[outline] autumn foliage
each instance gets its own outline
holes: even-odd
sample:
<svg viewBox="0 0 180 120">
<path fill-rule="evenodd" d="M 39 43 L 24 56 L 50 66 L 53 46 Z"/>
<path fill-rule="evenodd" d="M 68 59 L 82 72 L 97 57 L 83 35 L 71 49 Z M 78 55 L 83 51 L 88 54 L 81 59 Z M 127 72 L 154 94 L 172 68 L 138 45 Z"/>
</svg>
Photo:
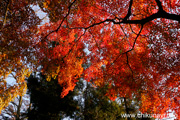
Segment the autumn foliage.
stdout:
<svg viewBox="0 0 180 120">
<path fill-rule="evenodd" d="M 113 101 L 118 97 L 130 98 L 135 97 L 141 102 L 141 112 L 146 113 L 158 113 L 164 114 L 170 109 L 174 111 L 179 119 L 180 113 L 180 99 L 179 95 L 180 91 L 180 44 L 180 0 L 73 0 L 53 0 L 33 1 L 9 0 L 3 3 L 7 7 L 1 10 L 2 11 L 0 24 L 1 26 L 0 34 L 1 38 L 0 45 L 0 74 L 1 78 L 0 101 L 9 101 L 4 99 L 4 94 L 14 94 L 10 92 L 4 93 L 6 87 L 5 80 L 7 76 L 12 73 L 22 79 L 16 82 L 23 85 L 23 79 L 31 71 L 38 71 L 41 67 L 41 72 L 47 76 L 47 80 L 54 78 L 58 79 L 59 84 L 63 86 L 63 91 L 61 97 L 67 95 L 69 91 L 73 91 L 78 78 L 82 77 L 96 86 L 102 86 L 109 85 L 107 94 Z M 46 12 L 51 22 L 49 22 L 37 27 L 40 21 L 37 14 L 35 14 L 30 5 L 39 5 L 42 11 Z M 16 5 L 21 1 L 21 6 Z M 2 105 L 1 109 L 7 105 Z M 28 72 L 19 72 L 25 70 Z"/>
</svg>

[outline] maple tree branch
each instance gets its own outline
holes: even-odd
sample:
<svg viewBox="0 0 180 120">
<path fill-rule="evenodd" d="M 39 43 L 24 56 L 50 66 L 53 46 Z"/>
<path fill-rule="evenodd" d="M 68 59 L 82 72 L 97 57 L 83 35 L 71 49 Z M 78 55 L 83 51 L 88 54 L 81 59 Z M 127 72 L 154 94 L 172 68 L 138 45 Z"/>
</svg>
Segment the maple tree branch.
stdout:
<svg viewBox="0 0 180 120">
<path fill-rule="evenodd" d="M 180 22 L 180 15 L 172 14 L 165 12 L 162 7 L 161 1 L 157 0 L 156 1 L 157 4 L 159 8 L 158 12 L 151 15 L 147 17 L 140 20 L 128 20 L 128 19 L 131 15 L 131 10 L 133 2 L 133 0 L 130 0 L 130 3 L 127 15 L 124 17 L 122 21 L 116 22 L 115 19 L 107 19 L 98 23 L 93 24 L 88 27 L 84 28 L 87 29 L 96 25 L 97 25 L 107 22 L 113 22 L 115 24 L 139 24 L 144 25 L 144 24 L 157 18 L 164 18 L 172 20 L 176 20 L 176 21 Z"/>
<path fill-rule="evenodd" d="M 180 22 L 180 15 L 172 14 L 165 12 L 162 7 L 161 2 L 162 1 L 156 0 L 157 5 L 159 8 L 158 12 L 151 15 L 145 18 L 138 20 L 128 20 L 128 18 L 132 15 L 131 10 L 133 2 L 133 0 L 130 0 L 129 7 L 127 15 L 123 18 L 122 17 L 122 21 L 116 22 L 116 18 L 117 20 L 116 16 L 115 19 L 107 19 L 103 21 L 101 21 L 97 23 L 95 23 L 87 27 L 78 27 L 68 28 L 71 29 L 88 29 L 97 25 L 103 24 L 103 23 L 107 22 L 111 22 L 115 24 L 139 24 L 144 25 L 144 24 L 153 20 L 157 18 L 164 18 L 177 21 Z M 69 9 L 68 14 L 63 18 L 65 19 L 69 14 L 70 9 L 73 4 L 76 0 L 74 0 L 74 2 L 68 7 Z M 56 31 L 58 31 L 58 29 L 59 29 L 61 25 L 60 25 Z"/>
<path fill-rule="evenodd" d="M 57 29 L 55 30 L 57 33 L 60 28 L 62 24 L 67 17 L 70 13 L 70 10 L 72 6 L 76 1 L 77 0 L 75 0 L 69 5 L 68 10 L 68 12 L 61 22 Z"/>
<path fill-rule="evenodd" d="M 133 33 L 137 35 L 139 34 L 135 32 L 134 31 L 132 28 L 131 24 L 129 24 L 130 26 L 130 28 L 132 32 Z"/>
<path fill-rule="evenodd" d="M 134 73 L 129 63 L 128 53 L 126 51 L 126 56 L 127 60 L 126 58 L 127 64 L 132 73 L 132 79 L 134 79 L 133 75 Z"/>
<path fill-rule="evenodd" d="M 107 22 L 111 22 L 115 24 L 139 24 L 144 25 L 144 24 L 149 22 L 157 18 L 163 18 L 173 20 L 180 22 L 180 15 L 172 14 L 168 13 L 164 11 L 158 11 L 158 12 L 151 15 L 145 18 L 138 20 L 125 20 L 118 22 L 115 21 L 115 19 L 107 19 L 103 21 L 96 23 L 93 24 L 87 27 L 75 27 L 70 29 L 88 29 L 97 25 L 103 24 L 103 23 Z"/>
<path fill-rule="evenodd" d="M 143 25 L 142 25 L 140 30 L 135 39 L 133 44 L 132 51 L 134 49 L 137 39 L 139 36 L 143 28 Z"/>
<path fill-rule="evenodd" d="M 70 14 L 70 10 L 72 6 L 76 1 L 77 0 L 75 0 L 69 5 L 68 10 L 68 12 L 65 17 L 64 16 L 60 24 L 56 30 L 53 30 L 46 35 L 43 39 L 42 42 L 45 40 L 46 40 L 47 37 L 51 34 L 55 32 L 59 32 L 58 31 L 62 25 L 64 21 L 68 16 Z"/>
<path fill-rule="evenodd" d="M 144 24 L 153 20 L 157 18 L 164 18 L 172 20 L 176 20 L 176 21 L 180 22 L 180 15 L 172 14 L 170 14 L 164 11 L 158 11 L 158 12 L 153 14 L 148 17 L 144 18 L 140 20 L 129 20 L 118 22 L 113 21 L 115 20 L 109 20 L 107 21 L 111 21 L 115 24 L 123 24 L 121 23 L 128 24 L 139 24 L 144 25 Z"/>
<path fill-rule="evenodd" d="M 133 51 L 131 50 L 135 50 L 134 49 L 137 39 L 139 36 L 143 28 L 143 25 L 141 25 L 141 28 L 134 41 L 133 45 L 131 49 L 120 54 L 119 54 L 113 62 L 116 62 L 117 60 L 120 56 L 121 55 L 126 54 L 127 59 L 127 63 L 133 75 L 133 72 L 129 64 L 128 56 L 127 53 Z"/>
<path fill-rule="evenodd" d="M 125 32 L 123 27 L 122 27 L 120 23 L 119 25 L 123 32 L 126 37 L 128 37 L 128 36 Z"/>
<path fill-rule="evenodd" d="M 163 10 L 162 4 L 160 0 L 155 0 L 157 4 L 157 6 L 158 6 L 160 11 Z"/>
<path fill-rule="evenodd" d="M 168 13 L 163 10 L 159 10 L 158 12 L 151 15 L 145 18 L 138 20 L 127 20 L 123 19 L 122 21 L 118 22 L 115 21 L 115 19 L 107 19 L 103 21 L 101 21 L 97 23 L 95 23 L 87 27 L 74 27 L 69 29 L 88 29 L 97 25 L 104 24 L 106 22 L 112 22 L 114 24 L 139 24 L 144 25 L 144 24 L 149 22 L 157 18 L 163 18 L 173 20 L 180 22 L 180 15 L 172 14 Z"/>
<path fill-rule="evenodd" d="M 84 28 L 84 29 L 88 29 L 97 25 L 99 25 L 106 22 L 111 22 L 111 19 L 106 19 L 106 20 L 96 23 L 93 24 L 89 26 Z M 114 20 L 113 18 L 112 20 Z"/>
<path fill-rule="evenodd" d="M 133 45 L 131 49 L 121 54 L 125 54 L 133 50 L 134 50 L 134 49 L 137 39 L 139 36 L 143 28 L 143 25 L 142 25 L 140 30 L 135 39 Z"/>
<path fill-rule="evenodd" d="M 124 21 L 119 22 L 115 22 L 114 20 L 114 24 L 128 23 L 131 24 L 142 24 L 142 25 L 157 18 L 164 18 L 172 20 L 176 20 L 176 21 L 180 22 L 180 15 L 172 14 L 168 13 L 163 10 L 162 4 L 160 0 L 155 0 L 157 4 L 157 5 L 159 8 L 158 12 L 151 15 L 150 16 L 140 20 L 127 20 L 128 17 L 130 17 L 131 11 L 130 12 L 132 5 L 132 0 L 130 1 L 130 5 L 129 8 L 128 13 L 124 19 L 122 20 Z"/>
<path fill-rule="evenodd" d="M 69 55 L 69 54 L 73 49 L 76 44 L 74 44 L 68 52 L 63 58 L 62 56 L 62 60 Z M 81 37 L 85 35 L 86 31 L 86 29 L 84 32 L 77 40 L 75 38 L 74 42 L 76 40 L 76 43 L 81 39 Z"/>
<path fill-rule="evenodd" d="M 133 0 L 130 0 L 129 7 L 127 15 L 123 18 L 122 22 L 127 20 L 131 15 L 131 10 L 133 2 Z"/>
</svg>

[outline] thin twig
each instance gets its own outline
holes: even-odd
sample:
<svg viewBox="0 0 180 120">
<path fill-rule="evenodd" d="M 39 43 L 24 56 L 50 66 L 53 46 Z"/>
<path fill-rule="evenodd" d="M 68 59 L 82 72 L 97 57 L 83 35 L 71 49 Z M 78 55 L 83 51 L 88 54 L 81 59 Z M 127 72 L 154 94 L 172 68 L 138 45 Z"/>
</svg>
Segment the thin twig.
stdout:
<svg viewBox="0 0 180 120">
<path fill-rule="evenodd" d="M 128 53 L 126 53 L 127 60 L 127 64 L 132 73 L 132 78 L 134 81 L 133 73 L 134 75 L 134 73 L 129 63 Z"/>
<path fill-rule="evenodd" d="M 133 45 L 131 49 L 122 53 L 118 55 L 114 61 L 114 62 L 117 61 L 117 60 L 120 56 L 121 55 L 125 54 L 132 51 L 132 49 L 133 51 L 137 40 L 137 39 L 139 36 L 143 28 L 143 25 L 141 25 L 141 28 L 134 41 Z"/>
<path fill-rule="evenodd" d="M 76 44 L 75 43 L 64 57 L 61 58 L 63 59 L 69 55 L 69 54 L 73 49 Z M 77 40 L 75 38 L 74 42 L 76 40 L 76 43 L 81 39 L 81 37 L 85 35 L 86 31 L 86 29 L 84 32 Z"/>
<path fill-rule="evenodd" d="M 60 24 L 57 29 L 54 30 L 48 33 L 41 41 L 42 42 L 44 42 L 50 34 L 55 33 L 53 32 L 58 32 L 58 31 L 62 25 L 64 21 L 68 16 L 70 13 L 70 12 L 72 5 L 77 1 L 75 0 L 69 5 L 68 10 L 68 12 L 65 17 L 64 16 Z"/>
</svg>

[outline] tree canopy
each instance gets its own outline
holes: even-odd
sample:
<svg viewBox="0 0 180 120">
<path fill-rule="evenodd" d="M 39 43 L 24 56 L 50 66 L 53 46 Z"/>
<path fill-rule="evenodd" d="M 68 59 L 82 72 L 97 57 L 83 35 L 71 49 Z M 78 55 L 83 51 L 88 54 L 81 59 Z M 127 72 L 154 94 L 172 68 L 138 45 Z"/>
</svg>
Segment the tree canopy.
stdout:
<svg viewBox="0 0 180 120">
<path fill-rule="evenodd" d="M 131 98 L 135 96 L 141 103 L 141 113 L 165 113 L 170 109 L 174 111 L 179 119 L 180 113 L 180 100 L 179 96 L 180 72 L 180 27 L 180 0 L 37 0 L 5 0 L 1 2 L 0 11 L 0 34 L 1 38 L 0 43 L 0 94 L 0 98 L 1 104 L 0 109 L 2 109 L 16 96 L 23 93 L 26 86 L 25 78 L 33 71 L 41 71 L 44 75 L 49 76 L 47 80 L 51 80 L 51 78 L 58 79 L 58 83 L 64 87 L 60 97 L 65 96 L 74 89 L 78 78 L 82 77 L 86 80 L 94 85 L 99 87 L 108 85 L 108 90 L 106 94 L 114 101 L 117 97 Z M 32 8 L 34 6 L 39 6 L 42 11 L 48 14 L 49 22 L 39 26 L 41 20 Z M 6 79 L 10 73 L 16 80 L 17 84 L 10 87 L 7 86 Z M 82 65 L 89 65 L 86 68 Z"/>
</svg>

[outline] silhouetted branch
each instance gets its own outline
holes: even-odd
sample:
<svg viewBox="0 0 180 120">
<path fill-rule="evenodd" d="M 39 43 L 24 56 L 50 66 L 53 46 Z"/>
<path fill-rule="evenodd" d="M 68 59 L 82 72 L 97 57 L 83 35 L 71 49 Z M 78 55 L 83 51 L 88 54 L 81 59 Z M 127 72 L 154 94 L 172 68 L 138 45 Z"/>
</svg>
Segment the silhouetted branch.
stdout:
<svg viewBox="0 0 180 120">
<path fill-rule="evenodd" d="M 133 45 L 131 49 L 122 53 L 118 55 L 114 61 L 114 62 L 118 60 L 117 59 L 121 56 L 120 55 L 126 54 L 127 57 L 127 53 L 133 51 L 131 50 L 135 50 L 134 49 L 137 39 L 139 36 L 143 28 L 143 25 L 142 25 L 140 30 L 135 39 Z"/>
<path fill-rule="evenodd" d="M 126 51 L 127 63 L 127 64 L 132 73 L 132 79 L 134 79 L 133 74 L 134 74 L 132 69 L 129 63 L 128 53 Z"/>
<path fill-rule="evenodd" d="M 68 52 L 62 59 L 63 59 L 69 55 L 69 54 L 73 49 L 76 44 L 74 44 Z M 76 40 L 76 43 L 80 40 L 83 35 L 84 37 L 85 32 L 86 34 L 86 29 L 82 35 L 80 35 L 80 36 L 77 40 L 75 38 L 74 42 Z"/>
<path fill-rule="evenodd" d="M 163 10 L 161 1 L 159 0 L 155 0 L 157 4 L 157 6 L 158 6 L 160 11 L 162 11 Z"/>
<path fill-rule="evenodd" d="M 128 20 L 128 19 L 131 15 L 131 10 L 133 2 L 133 0 L 130 0 L 128 12 L 127 14 L 122 21 L 122 22 Z"/>
<path fill-rule="evenodd" d="M 62 25 L 64 21 L 68 16 L 70 13 L 70 12 L 72 5 L 77 1 L 75 0 L 69 5 L 68 10 L 68 12 L 65 17 L 64 16 L 60 24 L 57 29 L 54 30 L 48 33 L 42 40 L 42 42 L 46 40 L 49 35 L 53 33 L 58 31 Z"/>
</svg>

